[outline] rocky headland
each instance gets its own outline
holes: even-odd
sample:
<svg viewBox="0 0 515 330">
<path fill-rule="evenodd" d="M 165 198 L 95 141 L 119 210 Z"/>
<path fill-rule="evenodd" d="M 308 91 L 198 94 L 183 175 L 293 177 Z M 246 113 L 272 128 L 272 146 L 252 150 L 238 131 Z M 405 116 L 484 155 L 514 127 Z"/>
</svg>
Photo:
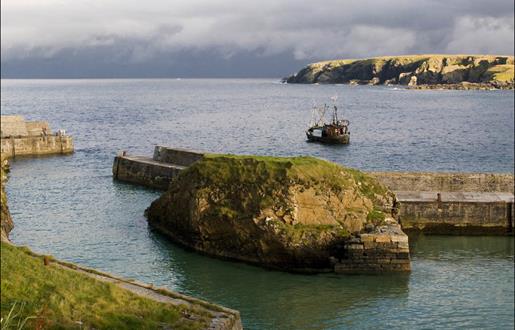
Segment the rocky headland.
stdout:
<svg viewBox="0 0 515 330">
<path fill-rule="evenodd" d="M 284 82 L 311 84 L 315 83 L 326 84 L 394 85 L 405 85 L 417 89 L 514 89 L 514 56 L 478 55 L 415 55 L 413 56 L 394 56 L 363 59 L 349 59 L 325 61 L 310 64 L 294 75 L 284 78 Z"/>
<path fill-rule="evenodd" d="M 350 270 L 367 271 L 409 270 L 409 259 L 407 239 L 393 218 L 395 199 L 394 194 L 374 178 L 356 170 L 343 167 L 327 161 L 310 157 L 283 158 L 273 157 L 219 155 L 205 155 L 204 159 L 196 162 L 174 178 L 168 190 L 146 210 L 147 216 L 150 224 L 176 242 L 206 254 L 289 271 L 312 272 L 335 271 L 335 265 L 343 262 L 351 265 Z M 400 268 L 377 266 L 377 258 L 390 261 L 401 256 Z M 367 249 L 371 251 L 369 258 L 376 258 L 370 262 L 362 252 Z"/>
</svg>

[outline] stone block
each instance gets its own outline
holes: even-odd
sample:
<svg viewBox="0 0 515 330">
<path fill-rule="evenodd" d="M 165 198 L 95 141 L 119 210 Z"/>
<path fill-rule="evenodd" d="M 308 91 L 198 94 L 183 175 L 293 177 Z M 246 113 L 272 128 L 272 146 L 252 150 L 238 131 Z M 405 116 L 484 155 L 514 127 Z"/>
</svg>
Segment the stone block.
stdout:
<svg viewBox="0 0 515 330">
<path fill-rule="evenodd" d="M 365 241 L 363 245 L 364 247 L 364 249 L 375 249 L 376 245 L 377 244 L 373 241 Z"/>
<path fill-rule="evenodd" d="M 350 244 L 346 246 L 347 249 L 352 250 L 363 250 L 364 248 L 362 244 Z"/>
<path fill-rule="evenodd" d="M 406 235 L 392 235 L 391 237 L 391 241 L 394 242 L 403 242 L 408 243 L 408 236 Z"/>
<path fill-rule="evenodd" d="M 408 242 L 398 242 L 397 244 L 397 248 L 402 249 L 409 249 L 409 245 Z"/>
<path fill-rule="evenodd" d="M 361 241 L 365 243 L 366 242 L 373 242 L 375 238 L 375 235 L 371 234 L 361 234 Z"/>
<path fill-rule="evenodd" d="M 391 239 L 389 235 L 377 235 L 375 238 L 375 242 L 380 243 L 390 243 L 391 241 Z"/>
</svg>

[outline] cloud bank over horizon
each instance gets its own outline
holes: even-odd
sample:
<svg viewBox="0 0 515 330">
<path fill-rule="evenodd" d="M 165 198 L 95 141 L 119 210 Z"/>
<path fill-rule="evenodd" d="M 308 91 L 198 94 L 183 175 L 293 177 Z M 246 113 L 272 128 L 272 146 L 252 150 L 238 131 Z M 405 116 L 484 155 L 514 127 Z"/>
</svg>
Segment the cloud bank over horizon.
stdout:
<svg viewBox="0 0 515 330">
<path fill-rule="evenodd" d="M 311 62 L 339 58 L 361 58 L 374 56 L 435 53 L 488 54 L 514 55 L 514 4 L 512 0 L 489 2 L 477 0 L 423 0 L 419 1 L 399 0 L 373 0 L 347 1 L 328 0 L 321 2 L 266 0 L 249 2 L 232 0 L 148 0 L 144 2 L 113 0 L 96 1 L 28 0 L 3 0 L 1 4 L 1 53 L 2 77 L 277 77 L 288 74 Z"/>
</svg>

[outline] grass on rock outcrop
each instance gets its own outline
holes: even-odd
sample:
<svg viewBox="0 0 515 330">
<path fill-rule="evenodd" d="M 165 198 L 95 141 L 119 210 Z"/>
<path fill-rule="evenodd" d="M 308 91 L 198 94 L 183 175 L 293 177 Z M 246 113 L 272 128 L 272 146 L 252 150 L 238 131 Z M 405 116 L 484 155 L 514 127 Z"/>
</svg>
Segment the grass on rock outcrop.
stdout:
<svg viewBox="0 0 515 330">
<path fill-rule="evenodd" d="M 318 158 L 306 156 L 290 157 L 284 157 L 214 154 L 207 154 L 204 160 L 193 165 L 189 170 L 198 171 L 200 176 L 211 182 L 208 183 L 218 186 L 228 183 L 241 185 L 242 189 L 248 189 L 248 187 L 267 187 L 271 190 L 279 190 L 287 188 L 289 184 L 298 183 L 307 186 L 325 186 L 335 191 L 339 191 L 358 182 L 358 190 L 365 196 L 375 203 L 378 197 L 388 194 L 388 189 L 372 177 L 358 170 L 341 166 L 335 163 Z M 278 202 L 268 194 L 264 193 L 261 199 L 261 207 L 266 207 Z"/>
</svg>

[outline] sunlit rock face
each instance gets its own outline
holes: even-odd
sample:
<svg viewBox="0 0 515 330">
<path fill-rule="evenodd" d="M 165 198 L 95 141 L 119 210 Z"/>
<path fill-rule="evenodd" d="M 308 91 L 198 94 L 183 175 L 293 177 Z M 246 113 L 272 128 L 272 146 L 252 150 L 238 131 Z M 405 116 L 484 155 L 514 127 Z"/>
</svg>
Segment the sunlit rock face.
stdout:
<svg viewBox="0 0 515 330">
<path fill-rule="evenodd" d="M 313 63 L 302 69 L 296 74 L 284 79 L 289 83 L 342 83 L 375 85 L 382 84 L 388 85 L 395 84 L 414 86 L 430 86 L 437 85 L 442 88 L 451 87 L 455 89 L 483 89 L 488 88 L 513 89 L 514 81 L 514 56 L 500 56 L 490 55 L 486 56 L 464 55 L 417 55 L 415 56 L 400 56 L 382 57 L 359 60 L 336 60 Z M 463 83 L 468 84 L 462 88 Z"/>
</svg>

